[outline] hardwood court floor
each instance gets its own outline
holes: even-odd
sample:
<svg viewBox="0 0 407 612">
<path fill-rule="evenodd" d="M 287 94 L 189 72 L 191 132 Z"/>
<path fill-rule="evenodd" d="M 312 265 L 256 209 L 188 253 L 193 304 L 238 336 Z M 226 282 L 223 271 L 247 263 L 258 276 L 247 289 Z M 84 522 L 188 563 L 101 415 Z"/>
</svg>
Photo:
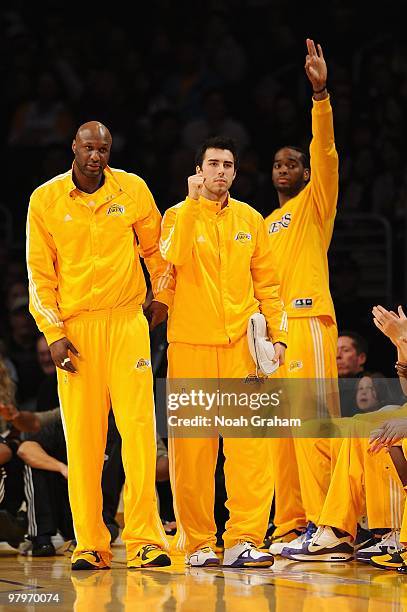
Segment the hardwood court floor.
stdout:
<svg viewBox="0 0 407 612">
<path fill-rule="evenodd" d="M 121 543 L 113 545 L 114 559 L 111 571 L 85 572 L 71 572 L 69 555 L 42 559 L 21 556 L 7 547 L 0 551 L 0 611 L 47 610 L 85 612 L 133 612 L 174 612 L 262 612 L 270 610 L 281 612 L 397 612 L 407 611 L 407 578 L 394 572 L 378 570 L 370 566 L 357 563 L 296 563 L 277 559 L 273 569 L 267 570 L 200 569 L 185 568 L 181 556 L 173 557 L 173 567 L 165 569 L 127 571 L 124 547 Z M 58 594 L 60 599 L 58 604 L 34 603 L 46 594 Z M 27 602 L 31 598 L 31 604 L 9 604 L 8 594 L 21 599 L 25 594 Z"/>
</svg>

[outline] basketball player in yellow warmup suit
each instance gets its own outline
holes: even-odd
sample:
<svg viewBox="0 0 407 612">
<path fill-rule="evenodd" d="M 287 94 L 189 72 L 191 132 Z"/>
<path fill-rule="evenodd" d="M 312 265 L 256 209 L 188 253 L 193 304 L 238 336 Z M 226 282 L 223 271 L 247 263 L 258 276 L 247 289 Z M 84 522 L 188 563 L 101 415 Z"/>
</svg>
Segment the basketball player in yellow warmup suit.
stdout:
<svg viewBox="0 0 407 612">
<path fill-rule="evenodd" d="M 58 374 L 58 390 L 67 446 L 69 495 L 77 544 L 72 559 L 72 569 L 108 569 L 111 560 L 110 535 L 102 520 L 101 478 L 110 405 L 113 409 L 117 426 L 122 438 L 122 451 L 125 474 L 124 505 L 125 526 L 122 537 L 126 544 L 129 567 L 169 565 L 171 561 L 165 551 L 168 546 L 157 510 L 155 490 L 155 424 L 148 324 L 142 310 L 147 288 L 139 257 L 144 258 L 150 274 L 155 300 L 151 303 L 152 326 L 165 319 L 174 288 L 174 281 L 171 266 L 160 257 L 159 244 L 161 216 L 144 181 L 136 175 L 110 168 L 108 164 L 112 140 L 109 130 L 99 122 L 93 121 L 80 126 L 72 145 L 75 158 L 71 169 L 37 188 L 31 196 L 27 224 L 27 262 L 30 290 L 30 311 L 47 340 Z"/>
<path fill-rule="evenodd" d="M 289 340 L 284 367 L 277 371 L 276 376 L 301 379 L 317 379 L 316 387 L 318 404 L 315 408 L 314 417 L 323 416 L 326 406 L 331 415 L 338 415 L 336 390 L 337 368 L 336 362 L 337 340 L 337 327 L 329 285 L 327 253 L 332 236 L 338 196 L 338 155 L 335 147 L 332 109 L 327 88 L 327 69 L 321 46 L 308 39 L 305 71 L 313 89 L 312 128 L 312 140 L 310 146 L 310 165 L 302 150 L 288 146 L 277 151 L 274 158 L 272 178 L 279 197 L 280 207 L 272 212 L 265 220 L 274 257 L 277 261 L 281 282 L 281 294 L 289 319 Z M 272 447 L 276 503 L 274 542 L 270 550 L 276 553 L 280 552 L 285 543 L 299 535 L 299 530 L 319 515 L 329 483 L 330 471 L 319 465 L 315 444 L 323 445 L 326 453 L 330 453 L 330 440 L 311 439 L 272 439 Z M 310 472 L 301 459 L 305 452 L 316 467 Z"/>
<path fill-rule="evenodd" d="M 249 317 L 260 310 L 265 317 L 269 335 L 276 349 L 276 358 L 283 362 L 286 339 L 286 316 L 280 300 L 278 275 L 272 263 L 273 256 L 262 216 L 248 204 L 235 200 L 229 193 L 237 168 L 237 155 L 233 140 L 215 137 L 205 142 L 197 153 L 196 174 L 188 178 L 188 198 L 166 211 L 163 219 L 160 246 L 163 258 L 175 265 L 176 287 L 168 324 L 168 379 L 204 379 L 244 379 L 254 371 L 255 365 L 249 351 L 246 332 Z M 263 541 L 267 527 L 273 490 L 269 440 L 246 436 L 238 438 L 224 436 L 225 477 L 230 515 L 224 536 L 225 550 L 224 564 L 236 567 L 270 566 L 273 562 L 272 554 L 256 549 Z M 187 562 L 193 566 L 216 565 L 219 561 L 213 549 L 216 542 L 216 526 L 214 518 L 214 477 L 218 451 L 218 437 L 183 437 L 169 434 L 170 471 L 177 524 L 177 547 L 187 553 Z"/>
</svg>

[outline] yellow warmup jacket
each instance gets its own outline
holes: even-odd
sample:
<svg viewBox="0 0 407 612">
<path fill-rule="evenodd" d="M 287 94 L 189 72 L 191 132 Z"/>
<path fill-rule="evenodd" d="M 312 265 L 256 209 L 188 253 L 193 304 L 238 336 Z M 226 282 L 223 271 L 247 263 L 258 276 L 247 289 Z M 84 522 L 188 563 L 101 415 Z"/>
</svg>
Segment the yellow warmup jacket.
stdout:
<svg viewBox="0 0 407 612">
<path fill-rule="evenodd" d="M 27 223 L 27 263 L 30 293 L 30 310 L 39 328 L 44 334 L 49 344 L 65 336 L 64 321 L 82 312 L 121 308 L 140 305 L 144 302 L 146 294 L 146 284 L 138 253 L 144 258 L 149 272 L 155 299 L 167 304 L 171 303 L 174 286 L 173 268 L 160 257 L 159 244 L 161 215 L 145 182 L 136 175 L 107 167 L 104 172 L 105 181 L 102 187 L 92 194 L 86 194 L 77 189 L 72 179 L 72 170 L 57 176 L 34 190 L 30 200 Z"/>
<path fill-rule="evenodd" d="M 267 321 L 269 335 L 273 341 L 287 342 L 287 318 L 280 299 L 278 275 L 273 265 L 274 259 L 262 216 L 250 206 L 229 197 L 227 206 L 222 209 L 220 203 L 200 197 L 198 202 L 187 197 L 185 201 L 167 210 L 163 218 L 160 248 L 163 258 L 175 265 L 176 277 L 176 288 L 173 304 L 169 311 L 168 334 L 169 341 L 204 345 L 223 345 L 235 342 L 246 333 L 249 316 L 261 310 Z"/>
<path fill-rule="evenodd" d="M 312 130 L 313 138 L 310 146 L 311 176 L 309 183 L 299 194 L 291 199 L 282 207 L 273 211 L 265 220 L 275 261 L 278 266 L 281 282 L 280 293 L 289 317 L 311 317 L 329 315 L 335 323 L 335 314 L 329 287 L 329 279 L 327 253 L 332 235 L 338 196 L 338 156 L 335 148 L 332 111 L 330 102 L 328 98 L 321 101 L 313 100 L 312 119 Z"/>
</svg>

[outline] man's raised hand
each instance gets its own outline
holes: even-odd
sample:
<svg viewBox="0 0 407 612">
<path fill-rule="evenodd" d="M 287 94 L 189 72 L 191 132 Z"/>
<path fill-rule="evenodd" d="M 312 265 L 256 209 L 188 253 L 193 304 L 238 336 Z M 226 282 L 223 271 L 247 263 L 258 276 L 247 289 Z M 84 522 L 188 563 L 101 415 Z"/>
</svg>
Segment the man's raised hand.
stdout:
<svg viewBox="0 0 407 612">
<path fill-rule="evenodd" d="M 319 92 L 326 87 L 327 75 L 327 68 L 322 49 L 319 43 L 316 48 L 314 41 L 308 38 L 306 41 L 308 53 L 306 57 L 305 68 L 306 73 L 312 85 L 314 92 Z"/>
<path fill-rule="evenodd" d="M 373 321 L 377 328 L 393 342 L 396 346 L 402 342 L 407 342 L 407 318 L 401 306 L 398 307 L 398 314 L 392 311 L 389 311 L 381 305 L 373 306 L 372 312 L 373 314 Z"/>
<path fill-rule="evenodd" d="M 198 200 L 200 195 L 201 194 L 205 179 L 201 174 L 196 174 L 188 177 L 188 197 L 194 200 Z"/>
</svg>

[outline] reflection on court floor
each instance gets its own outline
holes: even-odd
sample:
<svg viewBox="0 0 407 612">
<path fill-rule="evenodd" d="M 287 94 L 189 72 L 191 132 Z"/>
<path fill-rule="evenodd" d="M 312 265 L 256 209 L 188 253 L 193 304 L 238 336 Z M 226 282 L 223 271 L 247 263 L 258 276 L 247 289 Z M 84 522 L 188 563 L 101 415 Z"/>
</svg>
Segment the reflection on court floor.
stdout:
<svg viewBox="0 0 407 612">
<path fill-rule="evenodd" d="M 60 602 L 46 607 L 60 611 L 91 612 L 133 611 L 148 612 L 222 612 L 263 612 L 271 610 L 279 612 L 368 612 L 407 611 L 407 578 L 394 572 L 387 572 L 357 563 L 300 563 L 277 560 L 271 570 L 203 569 L 185 568 L 182 556 L 174 557 L 172 568 L 150 570 L 126 570 L 124 545 L 115 545 L 114 550 L 115 558 L 111 571 L 87 572 L 71 572 L 69 555 L 45 559 L 19 556 L 10 549 L 0 551 L 0 610 L 31 610 L 42 609 L 40 595 L 58 594 Z"/>
</svg>

